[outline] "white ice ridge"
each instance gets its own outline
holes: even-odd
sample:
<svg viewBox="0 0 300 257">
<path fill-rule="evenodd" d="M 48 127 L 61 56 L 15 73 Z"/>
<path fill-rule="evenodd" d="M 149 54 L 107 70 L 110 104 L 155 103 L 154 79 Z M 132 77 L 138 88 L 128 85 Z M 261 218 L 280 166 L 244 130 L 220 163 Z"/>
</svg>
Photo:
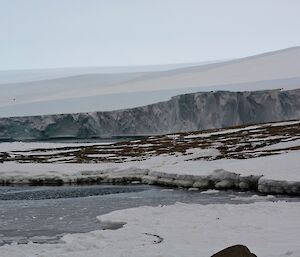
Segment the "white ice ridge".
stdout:
<svg viewBox="0 0 300 257">
<path fill-rule="evenodd" d="M 176 203 L 170 206 L 142 207 L 117 211 L 98 217 L 99 221 L 104 224 L 125 224 L 122 228 L 115 230 L 102 230 L 79 234 L 69 234 L 64 236 L 62 244 L 38 244 L 32 243 L 25 245 L 7 245 L 0 247 L 0 257 L 31 257 L 35 256 L 52 257 L 80 257 L 84 256 L 93 257 L 99 256 L 112 257 L 176 257 L 180 256 L 195 257 L 208 257 L 229 246 L 237 244 L 247 245 L 251 251 L 260 257 L 300 257 L 299 239 L 300 235 L 300 203 L 274 202 L 261 202 L 259 203 L 234 205 L 230 204 L 217 204 L 205 205 Z"/>
</svg>

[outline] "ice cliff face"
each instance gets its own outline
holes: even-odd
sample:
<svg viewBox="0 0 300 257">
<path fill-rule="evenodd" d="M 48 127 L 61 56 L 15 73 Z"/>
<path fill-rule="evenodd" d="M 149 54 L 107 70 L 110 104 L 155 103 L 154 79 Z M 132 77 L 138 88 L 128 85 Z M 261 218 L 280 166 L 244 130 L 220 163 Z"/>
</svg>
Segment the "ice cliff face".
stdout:
<svg viewBox="0 0 300 257">
<path fill-rule="evenodd" d="M 285 91 L 276 90 L 245 92 L 234 92 L 224 91 L 195 93 L 176 96 L 168 101 L 140 107 L 115 111 L 105 112 L 81 113 L 23 117 L 5 118 L 0 118 L 0 139 L 5 140 L 46 139 L 65 137 L 78 138 L 107 137 L 112 136 L 161 134 L 174 132 L 200 130 L 214 128 L 219 128 L 238 125 L 278 121 L 300 119 L 300 89 L 295 90 Z"/>
</svg>

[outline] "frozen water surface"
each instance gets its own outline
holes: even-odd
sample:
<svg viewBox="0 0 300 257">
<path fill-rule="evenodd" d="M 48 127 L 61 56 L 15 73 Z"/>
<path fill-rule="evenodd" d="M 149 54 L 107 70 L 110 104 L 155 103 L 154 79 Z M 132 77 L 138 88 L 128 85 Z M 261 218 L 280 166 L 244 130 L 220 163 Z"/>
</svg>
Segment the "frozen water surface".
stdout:
<svg viewBox="0 0 300 257">
<path fill-rule="evenodd" d="M 207 204 L 221 204 L 230 203 L 234 204 L 245 203 L 251 203 L 259 201 L 275 201 L 279 200 L 292 201 L 299 201 L 300 197 L 260 196 L 251 192 L 221 191 L 213 190 L 208 194 L 197 191 L 190 191 L 174 189 L 169 189 L 145 185 L 95 185 L 93 186 L 73 186 L 51 187 L 31 187 L 27 186 L 5 187 L 0 187 L 0 245 L 7 244 L 14 242 L 23 243 L 30 241 L 40 243 L 59 243 L 59 239 L 63 234 L 70 233 L 87 232 L 99 229 L 116 229 L 119 227 L 102 227 L 96 218 L 97 216 L 117 210 L 146 205 L 156 206 L 159 205 L 169 205 L 177 202 Z"/>
</svg>

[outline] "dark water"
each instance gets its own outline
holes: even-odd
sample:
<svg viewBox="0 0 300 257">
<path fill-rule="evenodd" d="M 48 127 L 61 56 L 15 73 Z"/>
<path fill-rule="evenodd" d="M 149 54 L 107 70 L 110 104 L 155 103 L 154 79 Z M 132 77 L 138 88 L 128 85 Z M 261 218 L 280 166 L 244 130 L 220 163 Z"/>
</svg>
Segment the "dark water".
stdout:
<svg viewBox="0 0 300 257">
<path fill-rule="evenodd" d="M 168 189 L 145 185 L 128 185 L 124 186 L 102 185 L 97 185 L 93 186 L 74 186 L 52 187 L 0 187 L 0 245 L 13 242 L 24 243 L 30 241 L 42 243 L 57 243 L 63 234 L 68 233 L 86 232 L 103 228 L 96 218 L 98 216 L 112 211 L 117 210 L 146 205 L 152 206 L 173 204 L 177 202 L 207 204 L 213 203 L 218 204 L 231 203 L 235 204 L 244 203 L 250 203 L 256 201 L 275 201 L 279 200 L 294 201 L 299 201 L 300 198 L 280 197 L 249 199 L 254 193 L 248 192 L 222 191 L 211 194 L 205 194 L 198 192 Z"/>
<path fill-rule="evenodd" d="M 0 190 L 0 200 L 43 200 L 50 199 L 73 198 L 106 195 L 111 194 L 130 193 L 139 192 L 145 190 L 145 188 L 136 186 L 135 187 L 131 186 L 126 187 L 124 186 L 79 186 L 75 187 L 70 186 L 66 187 L 15 187 L 7 188 Z"/>
</svg>

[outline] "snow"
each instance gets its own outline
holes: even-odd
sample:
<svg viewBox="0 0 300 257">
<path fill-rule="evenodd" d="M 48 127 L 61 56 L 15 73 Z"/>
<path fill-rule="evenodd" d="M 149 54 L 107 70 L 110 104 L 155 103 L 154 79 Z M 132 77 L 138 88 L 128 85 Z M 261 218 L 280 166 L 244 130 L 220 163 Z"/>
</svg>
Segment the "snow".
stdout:
<svg viewBox="0 0 300 257">
<path fill-rule="evenodd" d="M 177 203 L 171 206 L 145 207 L 117 211 L 97 217 L 106 229 L 82 234 L 67 234 L 62 239 L 63 243 L 53 245 L 32 243 L 25 245 L 7 245 L 0 247 L 0 257 L 42 256 L 47 257 L 79 257 L 83 256 L 128 257 L 143 256 L 147 257 L 209 256 L 229 246 L 236 244 L 245 244 L 259 257 L 281 257 L 285 256 L 300 257 L 299 237 L 300 233 L 300 203 L 277 202 L 275 197 L 269 194 L 300 194 L 300 150 L 288 151 L 275 155 L 245 159 L 218 159 L 214 160 L 196 159 L 200 157 L 215 157 L 220 155 L 220 151 L 212 146 L 207 148 L 189 148 L 183 153 L 163 154 L 141 159 L 133 157 L 130 162 L 116 163 L 18 163 L 9 161 L 0 164 L 0 180 L 16 183 L 28 183 L 32 179 L 40 180 L 47 179 L 60 179 L 67 183 L 73 183 L 80 179 L 95 179 L 100 178 L 105 182 L 123 183 L 128 182 L 140 182 L 186 188 L 191 191 L 198 190 L 200 194 L 216 194 L 222 189 L 232 188 L 248 190 L 253 183 L 257 191 L 266 194 L 247 197 L 236 197 L 231 199 L 245 204 L 238 205 L 224 204 L 201 205 Z M 24 151 L 47 148 L 50 153 L 56 153 L 55 147 L 78 146 L 78 144 L 28 143 L 17 142 L 0 144 L 0 151 Z M 269 146 L 273 149 L 297 145 L 300 140 L 286 141 L 297 137 L 293 134 L 280 143 Z M 251 126 L 241 129 L 258 132 L 265 125 Z M 226 135 L 237 131 L 236 129 L 220 130 L 222 140 Z M 90 157 L 109 157 L 102 148 L 99 154 L 89 154 Z M 152 147 L 153 144 L 138 144 L 140 140 L 130 141 L 138 146 Z M 299 124 L 298 121 L 281 123 L 282 125 Z M 266 142 L 267 134 L 260 141 Z M 215 145 L 221 140 L 216 139 Z M 202 191 L 205 187 L 210 190 Z M 207 186 L 210 182 L 214 185 Z"/>
<path fill-rule="evenodd" d="M 82 144 L 27 143 L 17 142 L 0 144 L 0 151 L 7 151 L 11 159 L 2 158 L 3 162 L 0 166 L 0 184 L 15 183 L 30 183 L 30 181 L 59 181 L 66 183 L 77 183 L 77 181 L 95 182 L 99 181 L 119 183 L 138 181 L 150 184 L 156 184 L 175 187 L 206 189 L 224 189 L 233 188 L 243 190 L 254 190 L 267 194 L 287 194 L 300 195 L 300 150 L 296 149 L 267 152 L 271 150 L 276 150 L 294 146 L 299 146 L 300 142 L 297 131 L 298 120 L 288 122 L 270 123 L 234 129 L 224 129 L 217 131 L 198 133 L 196 136 L 221 135 L 213 138 L 213 142 L 200 149 L 201 141 L 186 139 L 175 136 L 166 144 L 166 138 L 156 137 L 149 138 L 144 141 L 136 140 L 109 146 L 97 144 L 92 152 L 86 154 L 86 158 L 104 158 L 100 160 L 81 159 L 84 163 L 79 163 L 75 156 L 78 151 L 85 152 L 83 147 L 92 143 Z M 240 147 L 245 145 L 248 138 L 251 139 L 267 126 L 285 126 L 281 131 L 264 132 L 261 137 L 256 137 L 256 144 L 270 146 L 246 150 Z M 30 163 L 33 152 L 37 157 L 42 156 L 49 163 Z M 135 155 L 119 155 L 118 150 L 127 151 L 136 150 L 140 151 Z M 74 146 L 72 156 L 60 156 L 59 153 L 66 154 L 69 150 L 62 147 Z M 246 135 L 252 135 L 246 139 L 241 133 L 240 138 L 232 137 L 232 133 L 245 131 Z M 224 154 L 219 146 L 227 146 L 231 155 Z M 169 144 L 176 146 L 172 150 L 166 151 L 165 145 Z M 273 139 L 282 140 L 275 145 Z M 38 151 L 25 152 L 33 149 Z M 18 156 L 25 156 L 22 160 Z M 45 152 L 38 149 L 47 149 Z M 227 139 L 224 144 L 223 139 Z"/>
<path fill-rule="evenodd" d="M 293 147 L 300 146 L 300 139 L 296 139 L 298 140 L 294 140 L 283 142 L 282 142 L 268 146 L 263 147 L 258 149 L 263 150 L 277 150 L 289 148 Z"/>
<path fill-rule="evenodd" d="M 172 134 L 170 135 L 165 135 L 169 138 L 176 139 L 181 136 L 178 134 Z"/>
<path fill-rule="evenodd" d="M 218 131 L 214 132 L 202 133 L 196 134 L 185 136 L 185 138 L 189 139 L 201 137 L 209 137 L 213 135 L 227 135 L 227 134 L 239 132 L 244 131 L 251 130 L 255 130 L 261 127 L 262 126 L 256 125 L 254 126 L 248 126 L 244 128 L 230 129 L 226 129 L 222 130 L 222 129 Z"/>
<path fill-rule="evenodd" d="M 295 120 L 297 121 L 285 121 L 281 122 L 271 123 L 265 126 L 270 126 L 274 127 L 279 126 L 292 125 L 299 124 L 300 122 L 299 120 Z"/>
<path fill-rule="evenodd" d="M 98 145 L 111 144 L 109 143 L 68 143 L 48 142 L 1 142 L 0 145 L 0 152 L 15 151 L 28 151 L 34 149 L 49 149 L 53 148 L 70 147 L 75 147 L 79 145 L 81 146 Z"/>
<path fill-rule="evenodd" d="M 299 120 L 295 121 L 288 121 L 272 123 L 269 123 L 265 125 L 263 124 L 259 125 L 247 126 L 242 128 L 226 129 L 221 129 L 215 132 L 201 133 L 200 131 L 199 134 L 193 134 L 186 136 L 185 137 L 185 138 L 190 139 L 201 137 L 209 137 L 213 135 L 226 135 L 232 133 L 240 132 L 242 131 L 255 130 L 256 133 L 263 129 L 265 127 L 271 126 L 272 127 L 282 126 L 293 125 L 299 124 L 300 122 Z M 264 137 L 264 140 L 272 139 L 276 139 L 279 137 L 275 136 L 270 136 L 272 137 Z M 254 140 L 257 140 L 255 137 Z"/>
<path fill-rule="evenodd" d="M 130 146 L 135 147 L 142 147 L 143 148 L 144 147 L 145 148 L 153 146 L 153 144 L 134 144 Z M 136 141 L 139 142 L 141 141 Z M 133 142 L 132 140 L 131 142 Z"/>
<path fill-rule="evenodd" d="M 88 157 L 102 158 L 109 157 L 111 157 L 115 155 L 113 154 L 89 154 Z"/>
<path fill-rule="evenodd" d="M 186 158 L 184 156 L 184 160 L 185 159 L 191 159 L 199 157 L 203 157 L 210 156 L 208 157 L 214 156 L 218 156 L 220 154 L 219 150 L 212 148 L 205 149 L 197 148 L 186 149 L 186 154 L 188 154 L 188 157 Z"/>
<path fill-rule="evenodd" d="M 120 179 L 125 178 L 138 177 L 146 183 L 157 183 L 172 186 L 195 187 L 203 187 L 207 180 L 213 180 L 217 189 L 230 187 L 234 184 L 243 182 L 248 183 L 258 180 L 258 189 L 262 192 L 270 194 L 275 193 L 298 193 L 300 179 L 299 164 L 300 151 L 294 151 L 275 155 L 245 159 L 223 159 L 211 161 L 200 160 L 194 161 L 186 161 L 191 155 L 172 156 L 166 155 L 155 156 L 143 161 L 119 163 L 43 163 L 25 163 L 5 162 L 0 165 L 0 178 L 6 180 L 16 183 L 25 183 L 30 179 L 35 179 L 58 178 L 67 183 L 73 183 L 79 178 L 92 178 L 100 176 L 110 179 Z"/>
<path fill-rule="evenodd" d="M 79 234 L 66 234 L 62 239 L 64 243 L 58 244 L 38 244 L 32 243 L 25 245 L 5 245 L 0 248 L 0 257 L 42 256 L 47 257 L 78 257 L 87 256 L 92 257 L 96 256 L 115 257 L 157 257 L 161 256 L 168 257 L 186 256 L 190 257 L 209 256 L 229 246 L 237 244 L 244 244 L 259 257 L 280 257 L 285 256 L 300 257 L 300 246 L 299 242 L 300 230 L 300 221 L 299 217 L 300 203 L 272 202 L 258 202 L 260 203 L 233 205 L 229 204 L 217 204 L 205 205 L 176 203 L 170 206 L 142 207 L 117 211 L 98 217 L 100 223 L 120 226 L 118 230 L 102 230 Z"/>
<path fill-rule="evenodd" d="M 244 176 L 255 175 L 264 175 L 265 178 L 272 179 L 283 180 L 300 181 L 300 174 L 299 170 L 300 166 L 299 160 L 300 156 L 300 151 L 294 151 L 277 155 L 245 159 L 223 159 L 211 161 L 202 161 L 204 160 L 184 162 L 186 161 L 179 161 L 175 162 L 176 158 L 168 157 L 170 158 L 155 157 L 144 162 L 146 167 L 150 169 L 162 172 L 171 173 L 197 175 L 210 175 L 214 170 L 222 169 L 240 174 Z M 284 172 L 282 171 L 284 166 Z"/>
<path fill-rule="evenodd" d="M 271 195 L 263 196 L 257 195 L 253 195 L 249 197 L 234 196 L 236 197 L 232 198 L 231 199 L 231 200 L 238 201 L 243 201 L 247 202 L 250 201 L 254 201 L 255 199 L 256 203 L 258 201 L 275 200 L 276 200 L 275 196 Z"/>
<path fill-rule="evenodd" d="M 144 104 L 149 104 L 160 101 L 164 101 L 175 95 L 200 91 L 222 90 L 245 91 L 281 88 L 288 89 L 296 89 L 299 85 L 300 78 L 299 68 L 300 52 L 299 48 L 291 48 L 261 55 L 213 64 L 193 66 L 181 65 L 185 68 L 156 72 L 135 72 L 106 74 L 98 68 L 92 68 L 93 72 L 84 69 L 47 71 L 28 71 L 28 75 L 15 72 L 16 76 L 9 76 L 11 81 L 19 82 L 3 84 L 4 80 L 0 78 L 2 93 L 0 97 L 0 117 L 48 114 L 60 112 L 65 113 L 69 112 L 114 110 L 123 108 L 134 107 Z M 32 81 L 27 78 L 40 78 L 40 81 Z M 20 74 L 22 79 L 17 79 Z"/>
<path fill-rule="evenodd" d="M 205 194 L 215 194 L 219 192 L 219 190 L 211 189 L 209 190 L 203 191 L 200 193 Z"/>
</svg>

